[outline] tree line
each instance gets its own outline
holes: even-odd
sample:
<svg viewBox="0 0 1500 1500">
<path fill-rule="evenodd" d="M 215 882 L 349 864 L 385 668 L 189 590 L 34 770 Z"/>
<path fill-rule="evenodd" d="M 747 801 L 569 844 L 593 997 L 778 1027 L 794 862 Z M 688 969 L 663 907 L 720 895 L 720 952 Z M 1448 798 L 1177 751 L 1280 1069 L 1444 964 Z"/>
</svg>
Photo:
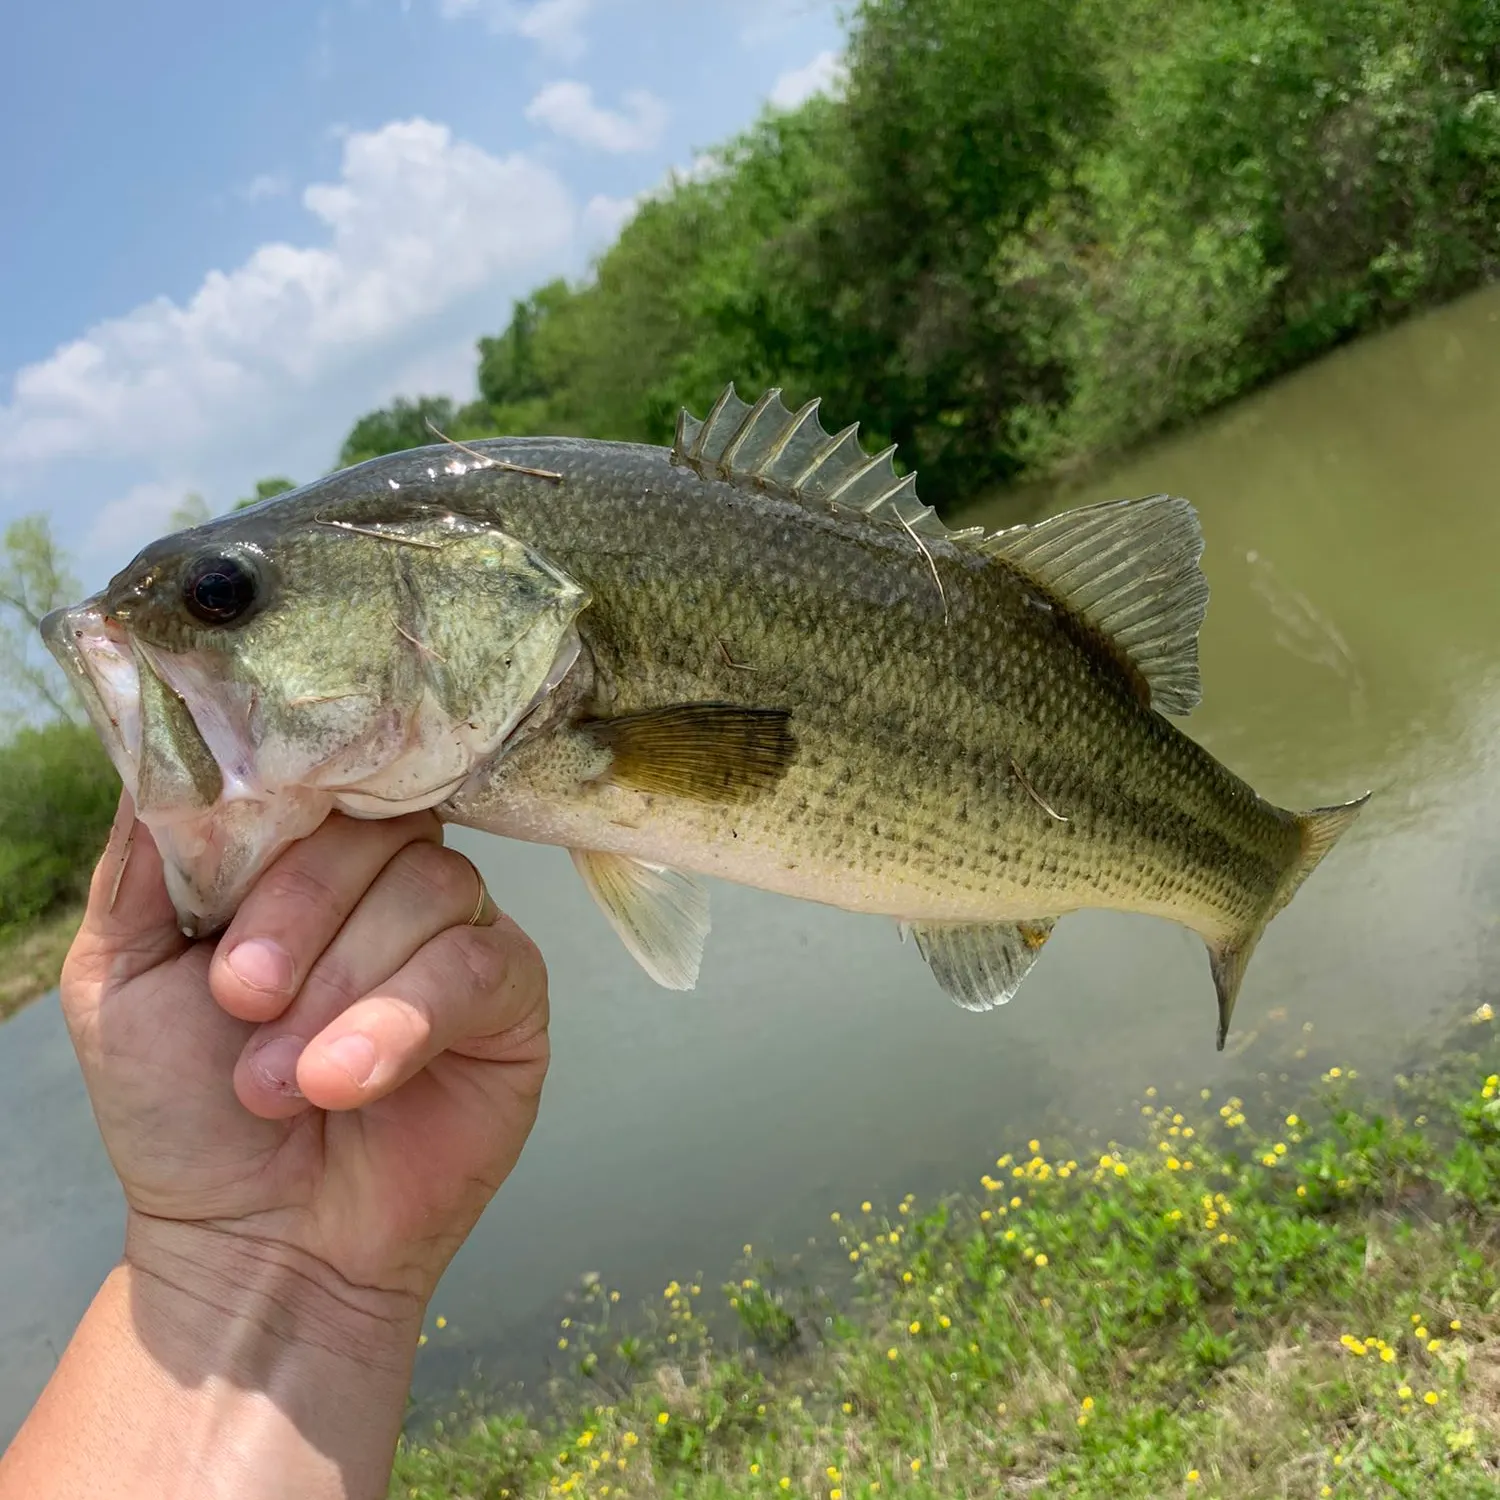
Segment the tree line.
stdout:
<svg viewBox="0 0 1500 1500">
<path fill-rule="evenodd" d="M 681 405 L 703 413 L 731 378 L 745 394 L 780 385 L 793 404 L 820 395 L 834 424 L 860 419 L 868 441 L 897 441 L 903 464 L 923 470 L 925 496 L 949 508 L 997 486 L 1054 473 L 1183 422 L 1359 334 L 1491 279 L 1500 267 L 1500 0 L 863 0 L 850 17 L 841 87 L 789 111 L 772 111 L 642 204 L 582 281 L 551 280 L 515 305 L 506 328 L 479 339 L 474 400 L 420 394 L 361 417 L 341 445 L 339 467 L 448 436 L 567 434 L 666 443 Z M 35 621 L 73 587 L 42 520 L 11 527 L 0 564 L 0 682 L 25 729 L 0 746 L 0 935 L 72 894 L 107 813 L 109 770 L 36 642 Z M 174 523 L 206 520 L 207 502 L 187 496 Z M 278 477 L 260 481 L 245 506 L 292 487 Z"/>
</svg>

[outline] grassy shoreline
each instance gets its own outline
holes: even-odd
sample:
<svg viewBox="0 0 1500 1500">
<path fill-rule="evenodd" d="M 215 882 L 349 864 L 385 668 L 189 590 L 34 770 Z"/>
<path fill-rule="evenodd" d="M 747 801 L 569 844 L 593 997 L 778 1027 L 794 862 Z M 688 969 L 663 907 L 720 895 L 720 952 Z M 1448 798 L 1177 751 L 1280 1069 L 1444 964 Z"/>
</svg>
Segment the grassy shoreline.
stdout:
<svg viewBox="0 0 1500 1500">
<path fill-rule="evenodd" d="M 937 1204 L 845 1205 L 830 1225 L 839 1246 L 817 1289 L 793 1285 L 768 1262 L 749 1263 L 723 1288 L 672 1280 L 653 1314 L 626 1317 L 602 1282 L 588 1286 L 558 1336 L 559 1359 L 570 1362 L 545 1415 L 497 1405 L 415 1429 L 402 1444 L 390 1494 L 420 1500 L 451 1496 L 808 1496 L 830 1500 L 1031 1494 L 1097 1496 L 1493 1496 L 1500 1484 L 1500 1048 L 1485 1005 L 1456 1045 L 1420 1072 L 1397 1076 L 1388 1102 L 1373 1102 L 1363 1080 L 1332 1067 L 1310 1101 L 1252 1108 L 1239 1098 L 1140 1099 L 1141 1139 L 1083 1153 L 1061 1141 L 1032 1140 L 1000 1154 L 974 1190 Z M 723 1337 L 723 1313 L 739 1320 L 738 1336 Z"/>
<path fill-rule="evenodd" d="M 65 906 L 26 930 L 23 934 L 0 944 L 0 1021 L 7 1019 L 57 986 L 64 959 L 82 918 L 83 906 L 80 902 Z"/>
</svg>

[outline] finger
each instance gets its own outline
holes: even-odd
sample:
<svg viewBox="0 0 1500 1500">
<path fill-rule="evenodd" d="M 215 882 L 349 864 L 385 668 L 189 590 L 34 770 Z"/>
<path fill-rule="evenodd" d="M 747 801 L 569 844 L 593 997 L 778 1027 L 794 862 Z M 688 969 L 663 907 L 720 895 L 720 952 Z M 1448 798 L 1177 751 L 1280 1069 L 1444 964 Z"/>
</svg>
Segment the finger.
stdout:
<svg viewBox="0 0 1500 1500">
<path fill-rule="evenodd" d="M 281 1015 L 300 989 L 309 973 L 382 869 L 409 843 L 441 841 L 441 824 L 431 812 L 377 821 L 355 820 L 335 812 L 310 836 L 285 851 L 255 884 L 220 941 L 209 973 L 213 997 L 227 1012 L 243 1020 L 266 1021 Z"/>
<path fill-rule="evenodd" d="M 490 928 L 454 927 L 434 938 L 378 991 L 345 1010 L 308 1045 L 297 1065 L 297 1082 L 308 1101 L 325 1110 L 345 1110 L 367 1105 L 394 1092 L 446 1050 L 489 1062 L 506 1059 L 545 1034 L 547 1023 L 547 982 L 545 966 L 533 942 L 511 921 L 501 915 Z"/>
<path fill-rule="evenodd" d="M 149 829 L 136 818 L 134 804 L 128 792 L 122 793 L 108 841 L 92 877 L 84 917 L 67 959 L 65 995 L 84 994 L 103 982 L 125 983 L 184 951 L 190 944 L 179 930 L 177 916 L 166 889 L 161 858 Z"/>
<path fill-rule="evenodd" d="M 285 1118 L 308 1106 L 295 1085 L 297 1059 L 305 1045 L 351 1005 L 390 979 L 431 939 L 448 928 L 464 924 L 475 914 L 483 884 L 472 864 L 461 854 L 419 839 L 400 849 L 379 874 L 340 930 L 313 965 L 289 1008 L 248 1042 L 236 1071 L 236 1092 L 247 1109 L 266 1118 Z"/>
</svg>

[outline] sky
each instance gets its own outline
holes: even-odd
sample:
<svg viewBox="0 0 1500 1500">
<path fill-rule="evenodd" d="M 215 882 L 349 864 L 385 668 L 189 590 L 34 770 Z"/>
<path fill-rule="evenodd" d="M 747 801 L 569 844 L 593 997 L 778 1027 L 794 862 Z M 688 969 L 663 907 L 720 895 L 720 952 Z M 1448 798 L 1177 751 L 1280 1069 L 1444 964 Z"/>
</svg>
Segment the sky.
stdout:
<svg viewBox="0 0 1500 1500">
<path fill-rule="evenodd" d="M 834 4 L 819 0 L 263 0 L 254 5 L 206 6 L 199 0 L 53 0 L 9 12 L 0 78 L 0 526 L 31 512 L 47 513 L 86 585 L 96 587 L 159 533 L 189 491 L 222 511 L 269 474 L 305 481 L 329 470 L 353 420 L 397 394 L 474 394 L 475 339 L 504 327 L 514 300 L 556 275 L 583 276 L 643 196 L 752 121 L 769 102 L 788 107 L 835 81 L 843 38 Z"/>
</svg>

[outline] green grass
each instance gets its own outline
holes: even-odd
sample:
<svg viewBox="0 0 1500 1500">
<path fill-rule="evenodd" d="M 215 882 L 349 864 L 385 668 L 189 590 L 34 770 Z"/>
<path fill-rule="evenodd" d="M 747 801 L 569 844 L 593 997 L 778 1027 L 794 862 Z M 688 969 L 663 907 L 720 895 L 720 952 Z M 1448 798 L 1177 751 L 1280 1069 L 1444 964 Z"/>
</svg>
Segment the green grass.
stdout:
<svg viewBox="0 0 1500 1500">
<path fill-rule="evenodd" d="M 1500 1061 L 1490 1027 L 1477 1024 L 1447 1057 L 1370 1104 L 1361 1081 L 1332 1068 L 1312 1102 L 1257 1114 L 1238 1098 L 1141 1099 L 1141 1136 L 1085 1156 L 1060 1141 L 1031 1141 L 992 1162 L 975 1191 L 939 1204 L 847 1205 L 829 1224 L 837 1248 L 816 1295 L 780 1276 L 774 1264 L 750 1262 L 722 1289 L 671 1281 L 658 1310 L 621 1319 L 617 1295 L 595 1282 L 559 1334 L 559 1358 L 570 1365 L 545 1416 L 498 1409 L 428 1425 L 403 1442 L 390 1493 L 420 1500 L 443 1496 L 799 1496 L 827 1500 L 945 1496 L 1493 1496 L 1500 1487 L 1500 1259 L 1493 1214 L 1500 1201 Z"/>
<path fill-rule="evenodd" d="M 69 904 L 45 917 L 23 932 L 0 936 L 0 1020 L 6 1019 L 30 1002 L 56 987 L 64 959 L 82 918 L 82 904 Z"/>
</svg>

